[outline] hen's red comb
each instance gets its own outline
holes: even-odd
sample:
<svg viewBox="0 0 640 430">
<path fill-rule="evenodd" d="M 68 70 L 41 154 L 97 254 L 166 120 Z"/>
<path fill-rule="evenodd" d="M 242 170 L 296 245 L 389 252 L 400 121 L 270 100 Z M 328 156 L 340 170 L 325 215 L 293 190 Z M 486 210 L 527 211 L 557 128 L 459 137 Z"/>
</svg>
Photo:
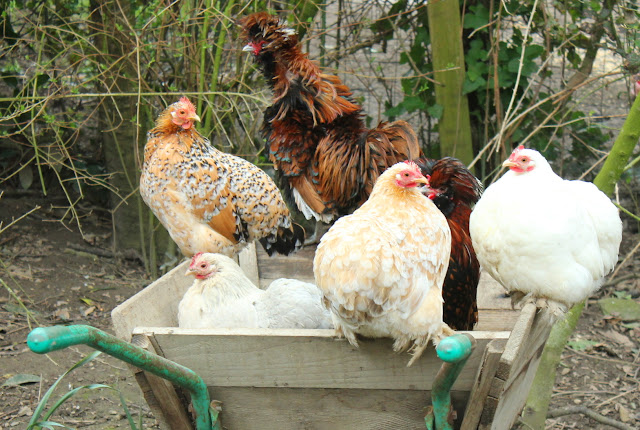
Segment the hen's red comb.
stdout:
<svg viewBox="0 0 640 430">
<path fill-rule="evenodd" d="M 202 252 L 198 252 L 192 256 L 192 259 L 190 264 L 190 268 L 192 268 L 194 266 L 196 259 L 202 255 L 204 253 Z"/>
<path fill-rule="evenodd" d="M 182 96 L 179 100 L 179 102 L 187 105 L 187 108 L 192 109 L 195 113 L 195 106 L 186 96 Z"/>
<path fill-rule="evenodd" d="M 411 168 L 420 170 L 419 169 L 417 165 L 414 161 L 410 160 L 405 160 L 404 163 L 408 165 Z"/>
<path fill-rule="evenodd" d="M 519 145 L 518 147 L 514 149 L 509 158 L 509 160 L 513 161 L 514 159 L 518 157 L 519 152 L 525 149 L 526 148 L 522 145 Z"/>
</svg>

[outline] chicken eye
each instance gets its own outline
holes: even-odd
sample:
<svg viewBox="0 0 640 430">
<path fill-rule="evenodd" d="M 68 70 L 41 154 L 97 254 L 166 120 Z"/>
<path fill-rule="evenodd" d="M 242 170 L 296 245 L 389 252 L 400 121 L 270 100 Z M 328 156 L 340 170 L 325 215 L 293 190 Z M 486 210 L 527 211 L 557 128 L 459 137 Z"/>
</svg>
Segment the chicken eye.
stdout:
<svg viewBox="0 0 640 430">
<path fill-rule="evenodd" d="M 409 173 L 407 172 L 405 172 L 404 175 L 405 177 L 409 177 Z"/>
<path fill-rule="evenodd" d="M 180 110 L 179 113 L 181 115 L 185 115 L 186 111 L 185 113 L 185 110 Z"/>
<path fill-rule="evenodd" d="M 527 161 L 527 159 L 523 157 L 522 159 L 521 157 L 521 161 L 524 163 L 528 162 Z"/>
<path fill-rule="evenodd" d="M 203 262 L 200 266 L 200 268 L 205 269 L 206 268 L 206 264 L 204 263 Z"/>
</svg>

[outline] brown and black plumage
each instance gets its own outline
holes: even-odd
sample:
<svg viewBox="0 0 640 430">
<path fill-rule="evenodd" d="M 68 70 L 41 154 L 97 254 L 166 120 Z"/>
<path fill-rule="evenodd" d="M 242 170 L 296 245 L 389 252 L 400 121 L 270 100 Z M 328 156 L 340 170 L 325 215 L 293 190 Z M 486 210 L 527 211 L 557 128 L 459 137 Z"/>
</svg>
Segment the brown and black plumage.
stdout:
<svg viewBox="0 0 640 430">
<path fill-rule="evenodd" d="M 477 287 L 480 275 L 480 266 L 473 248 L 469 232 L 469 219 L 473 205 L 478 201 L 482 192 L 482 185 L 476 177 L 467 169 L 465 165 L 455 158 L 447 157 L 438 160 L 434 160 L 423 158 L 415 160 L 424 175 L 430 175 L 430 186 L 435 192 L 429 196 L 447 219 L 451 231 L 452 241 L 449 265 L 443 287 L 443 320 L 452 328 L 456 330 L 472 330 L 478 320 L 477 297 Z"/>
<path fill-rule="evenodd" d="M 349 88 L 336 76 L 327 74 L 302 51 L 297 35 L 275 16 L 260 12 L 242 18 L 239 22 L 247 43 L 244 50 L 252 53 L 273 92 L 272 105 L 265 110 L 262 133 L 266 141 L 266 151 L 278 172 L 281 189 L 307 218 L 327 222 L 337 217 L 351 212 L 367 199 L 377 178 L 384 170 L 398 162 L 421 156 L 417 136 L 409 124 L 404 121 L 382 122 L 375 128 L 367 129 L 364 123 L 362 109 L 355 101 Z"/>
</svg>

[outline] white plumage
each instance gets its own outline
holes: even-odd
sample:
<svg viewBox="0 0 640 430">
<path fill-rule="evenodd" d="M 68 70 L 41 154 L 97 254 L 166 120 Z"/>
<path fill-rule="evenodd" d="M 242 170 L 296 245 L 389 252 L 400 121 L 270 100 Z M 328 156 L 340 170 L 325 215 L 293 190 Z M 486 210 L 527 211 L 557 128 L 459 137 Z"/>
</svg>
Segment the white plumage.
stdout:
<svg viewBox="0 0 640 430">
<path fill-rule="evenodd" d="M 369 337 L 390 337 L 395 339 L 394 350 L 401 351 L 412 346 L 414 355 L 409 364 L 419 357 L 431 339 L 435 342 L 453 332 L 442 320 L 442 286 L 448 266 L 451 244 L 451 235 L 446 219 L 431 200 L 423 195 L 418 185 L 428 183 L 415 164 L 398 163 L 385 171 L 378 179 L 368 200 L 352 214 L 339 219 L 322 238 L 314 259 L 314 272 L 316 283 L 323 293 L 325 305 L 330 309 L 337 332 L 345 336 L 352 345 L 357 346 L 356 333 Z"/>
<path fill-rule="evenodd" d="M 476 205 L 470 217 L 470 232 L 476 254 L 483 268 L 511 293 L 538 299 L 549 299 L 556 314 L 591 295 L 602 285 L 604 277 L 612 270 L 617 262 L 622 233 L 622 225 L 617 209 L 606 195 L 590 182 L 564 180 L 553 172 L 547 160 L 537 151 L 519 146 L 503 164 L 511 169 L 497 181 L 488 187 Z"/>
<path fill-rule="evenodd" d="M 193 274 L 196 278 L 185 294 L 178 307 L 178 325 L 183 328 L 302 328 L 306 329 L 325 328 L 333 328 L 328 311 L 321 304 L 321 293 L 315 285 L 292 279 L 279 279 L 272 282 L 266 290 L 259 289 L 246 277 L 235 261 L 221 254 L 205 253 L 194 254 L 187 274 Z"/>
</svg>

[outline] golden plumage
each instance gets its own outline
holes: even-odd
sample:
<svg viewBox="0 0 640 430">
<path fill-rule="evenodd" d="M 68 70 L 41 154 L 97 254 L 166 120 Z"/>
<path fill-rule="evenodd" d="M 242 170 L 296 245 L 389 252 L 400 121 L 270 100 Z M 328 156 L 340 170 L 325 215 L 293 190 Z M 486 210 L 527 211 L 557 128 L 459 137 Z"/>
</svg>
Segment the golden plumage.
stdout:
<svg viewBox="0 0 640 430">
<path fill-rule="evenodd" d="M 369 337 L 390 337 L 395 339 L 394 350 L 400 351 L 412 346 L 414 353 L 409 365 L 420 356 L 430 339 L 436 341 L 452 332 L 442 319 L 442 286 L 447 269 L 451 245 L 451 234 L 445 217 L 414 183 L 404 186 L 399 184 L 406 173 L 425 180 L 414 163 L 398 163 L 385 171 L 378 179 L 368 200 L 352 214 L 339 219 L 323 237 L 318 247 L 314 260 L 314 273 L 316 284 L 323 292 L 325 305 L 330 309 L 336 329 L 348 339 L 351 344 L 357 346 L 356 333 Z"/>
<path fill-rule="evenodd" d="M 168 231 L 185 256 L 191 256 L 198 252 L 215 252 L 233 256 L 249 242 L 259 240 L 269 254 L 276 252 L 287 254 L 300 247 L 304 238 L 304 232 L 301 227 L 292 223 L 289 212 L 275 183 L 265 172 L 244 159 L 219 151 L 193 127 L 193 121 L 196 117 L 195 108 L 185 97 L 170 106 L 158 117 L 155 128 L 149 130 L 140 182 L 140 191 L 144 200 Z"/>
</svg>

